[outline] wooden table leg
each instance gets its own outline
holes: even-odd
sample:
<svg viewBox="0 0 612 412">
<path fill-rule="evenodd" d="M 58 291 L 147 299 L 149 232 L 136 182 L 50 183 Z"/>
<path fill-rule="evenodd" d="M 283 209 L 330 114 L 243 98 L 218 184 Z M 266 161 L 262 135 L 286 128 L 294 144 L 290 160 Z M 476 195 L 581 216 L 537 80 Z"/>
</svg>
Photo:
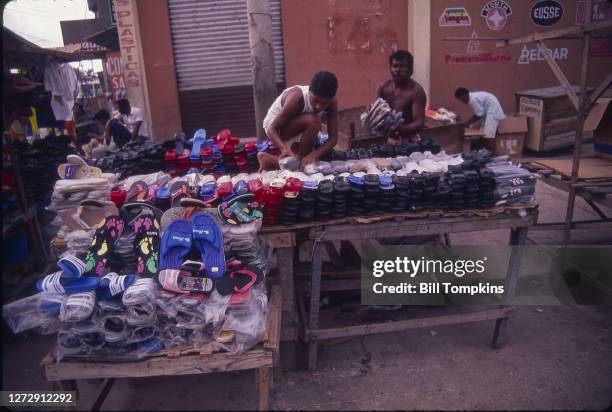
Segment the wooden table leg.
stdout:
<svg viewBox="0 0 612 412">
<path fill-rule="evenodd" d="M 263 411 L 269 410 L 270 381 L 270 368 L 267 367 L 257 368 L 259 398 L 258 403 L 258 410 Z"/>
<path fill-rule="evenodd" d="M 509 261 L 504 288 L 504 305 L 510 305 L 514 296 L 518 280 L 522 254 L 521 246 L 526 242 L 528 231 L 528 227 L 520 227 L 511 229 L 510 234 L 509 244 L 512 248 Z M 503 339 L 507 328 L 509 317 L 505 317 L 497 319 L 491 344 L 492 348 L 499 349 L 503 343 Z"/>
<path fill-rule="evenodd" d="M 102 387 L 90 411 L 99 411 L 112 387 L 115 381 L 114 377 L 104 380 Z"/>
<path fill-rule="evenodd" d="M 281 329 L 290 331 L 295 336 L 297 329 L 297 316 L 295 302 L 294 275 L 293 271 L 294 261 L 294 247 L 281 247 L 276 249 L 277 253 L 277 261 L 279 277 L 279 284 L 282 296 L 282 308 L 283 312 Z M 281 362 L 285 370 L 291 371 L 296 369 L 296 359 L 295 342 L 287 341 L 283 341 L 281 349 Z"/>
<path fill-rule="evenodd" d="M 309 330 L 317 330 L 319 326 L 319 308 L 322 264 L 321 259 L 321 252 L 322 242 L 318 241 L 314 244 L 312 263 L 312 274 L 310 296 L 309 319 Z M 309 340 L 308 347 L 308 366 L 309 370 L 315 370 L 317 366 L 317 358 L 318 342 L 315 340 Z"/>
</svg>

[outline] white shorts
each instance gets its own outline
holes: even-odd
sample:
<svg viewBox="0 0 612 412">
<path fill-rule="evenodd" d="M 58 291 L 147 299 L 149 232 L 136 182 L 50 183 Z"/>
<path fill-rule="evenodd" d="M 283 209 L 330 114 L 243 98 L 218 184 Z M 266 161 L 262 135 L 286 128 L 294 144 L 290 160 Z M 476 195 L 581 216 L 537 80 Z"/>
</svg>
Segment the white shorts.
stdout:
<svg viewBox="0 0 612 412">
<path fill-rule="evenodd" d="M 497 133 L 497 129 L 500 121 L 493 118 L 487 117 L 484 121 L 481 127 L 481 129 L 484 133 L 485 134 L 484 138 L 495 138 Z"/>
</svg>

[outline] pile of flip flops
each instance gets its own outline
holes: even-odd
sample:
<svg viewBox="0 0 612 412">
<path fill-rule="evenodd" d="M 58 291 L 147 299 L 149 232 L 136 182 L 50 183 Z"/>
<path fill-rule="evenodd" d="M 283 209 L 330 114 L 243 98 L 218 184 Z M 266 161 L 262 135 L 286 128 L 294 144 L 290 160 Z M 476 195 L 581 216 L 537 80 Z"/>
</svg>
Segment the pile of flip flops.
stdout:
<svg viewBox="0 0 612 412">
<path fill-rule="evenodd" d="M 38 291 L 53 296 L 45 298 L 41 307 L 47 315 L 56 315 L 63 325 L 58 335 L 58 354 L 62 356 L 82 354 L 107 356 L 136 353 L 141 356 L 169 347 L 215 343 L 224 350 L 244 350 L 253 346 L 262 336 L 261 328 L 265 317 L 265 289 L 261 285 L 267 265 L 261 263 L 265 258 L 252 246 L 262 244 L 256 240 L 258 226 L 255 222 L 233 231 L 227 224 L 228 242 L 224 242 L 222 226 L 209 211 L 216 215 L 216 209 L 207 209 L 204 203 L 185 197 L 165 213 L 145 201 L 132 201 L 124 204 L 118 209 L 110 202 L 86 201 L 76 210 L 65 210 L 64 217 L 71 220 L 73 228 L 88 228 L 99 219 L 89 250 L 82 256 L 67 255 L 57 262 L 59 270 L 44 277 L 37 284 Z"/>
<path fill-rule="evenodd" d="M 374 144 L 367 148 L 351 149 L 347 151 L 333 150 L 330 156 L 332 160 L 355 160 L 375 158 L 393 158 L 401 156 L 409 156 L 413 153 L 422 152 L 420 153 L 430 152 L 433 154 L 437 154 L 441 152 L 441 145 L 431 138 L 424 138 L 417 142 L 413 142 L 405 140 L 398 144 Z"/>
<path fill-rule="evenodd" d="M 133 175 L 151 173 L 164 169 L 164 146 L 167 142 L 155 142 L 148 139 L 141 143 L 133 142 L 129 142 L 122 147 L 120 151 L 111 153 L 91 161 L 91 165 L 96 167 L 107 173 L 117 173 L 122 180 Z"/>
<path fill-rule="evenodd" d="M 386 101 L 381 98 L 377 98 L 373 103 L 368 106 L 366 112 L 362 113 L 360 117 L 363 125 L 365 127 L 374 135 L 387 137 L 404 122 L 403 115 L 400 111 L 392 109 Z"/>
<path fill-rule="evenodd" d="M 164 155 L 165 163 L 165 172 L 173 176 L 180 175 L 192 170 L 217 176 L 227 174 L 247 173 L 256 171 L 259 166 L 257 156 L 258 152 L 266 152 L 278 155 L 280 152 L 271 141 L 265 141 L 258 143 L 254 141 L 244 142 L 232 135 L 230 129 L 223 129 L 216 135 L 208 137 L 205 129 L 198 129 L 192 138 L 186 141 L 184 134 L 176 134 L 174 141 L 174 148 L 167 150 Z"/>
<path fill-rule="evenodd" d="M 54 211 L 78 207 L 81 201 L 86 199 L 104 201 L 108 199 L 110 194 L 111 189 L 118 180 L 118 176 L 110 173 L 103 173 L 99 168 L 89 165 L 84 159 L 77 155 L 69 155 L 67 158 L 67 163 L 62 164 L 57 167 L 57 172 L 60 178 L 55 184 L 51 198 L 50 204 L 47 208 Z"/>
</svg>

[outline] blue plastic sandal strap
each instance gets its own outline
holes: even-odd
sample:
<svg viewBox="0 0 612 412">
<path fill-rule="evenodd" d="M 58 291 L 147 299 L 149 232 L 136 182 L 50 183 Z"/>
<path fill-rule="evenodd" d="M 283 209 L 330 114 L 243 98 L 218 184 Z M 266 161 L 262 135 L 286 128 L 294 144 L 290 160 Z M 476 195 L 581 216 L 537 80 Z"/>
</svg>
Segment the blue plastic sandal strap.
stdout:
<svg viewBox="0 0 612 412">
<path fill-rule="evenodd" d="M 63 271 L 59 271 L 44 277 L 42 284 L 42 289 L 45 291 L 49 291 L 61 294 L 64 294 L 65 292 L 63 285 L 61 285 L 60 281 Z"/>
</svg>

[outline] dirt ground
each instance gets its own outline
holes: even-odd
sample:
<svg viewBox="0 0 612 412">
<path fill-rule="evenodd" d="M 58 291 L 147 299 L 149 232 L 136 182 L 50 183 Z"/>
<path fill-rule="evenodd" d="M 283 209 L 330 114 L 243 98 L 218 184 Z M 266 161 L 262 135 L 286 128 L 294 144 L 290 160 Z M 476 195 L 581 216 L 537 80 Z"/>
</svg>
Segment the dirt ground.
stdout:
<svg viewBox="0 0 612 412">
<path fill-rule="evenodd" d="M 281 410 L 408 410 L 420 409 L 449 410 L 599 410 L 612 407 L 612 306 L 526 306 L 517 308 L 509 322 L 504 346 L 497 351 L 489 347 L 494 321 L 384 334 L 327 343 L 320 347 L 318 371 L 285 372 L 283 381 L 275 385 L 270 407 Z M 240 372 L 197 376 L 150 378 L 136 380 L 133 385 L 124 380 L 117 381 L 102 410 L 253 410 L 257 404 L 253 371 Z M 44 380 L 39 362 L 52 346 L 53 337 L 28 335 L 5 338 L 3 342 L 3 390 L 51 390 L 51 385 Z M 562 221 L 565 213 L 566 194 L 538 182 L 537 192 L 541 222 Z M 508 238 L 508 231 L 492 231 L 451 237 L 452 244 L 505 244 Z M 573 244 L 612 244 L 612 232 L 592 231 L 573 231 Z M 89 407 L 98 388 L 97 383 L 80 382 L 79 410 Z M 530 237 L 546 244 L 559 244 L 562 232 L 530 232 Z M 577 204 L 576 219 L 592 219 L 597 217 L 581 199 Z"/>
</svg>

